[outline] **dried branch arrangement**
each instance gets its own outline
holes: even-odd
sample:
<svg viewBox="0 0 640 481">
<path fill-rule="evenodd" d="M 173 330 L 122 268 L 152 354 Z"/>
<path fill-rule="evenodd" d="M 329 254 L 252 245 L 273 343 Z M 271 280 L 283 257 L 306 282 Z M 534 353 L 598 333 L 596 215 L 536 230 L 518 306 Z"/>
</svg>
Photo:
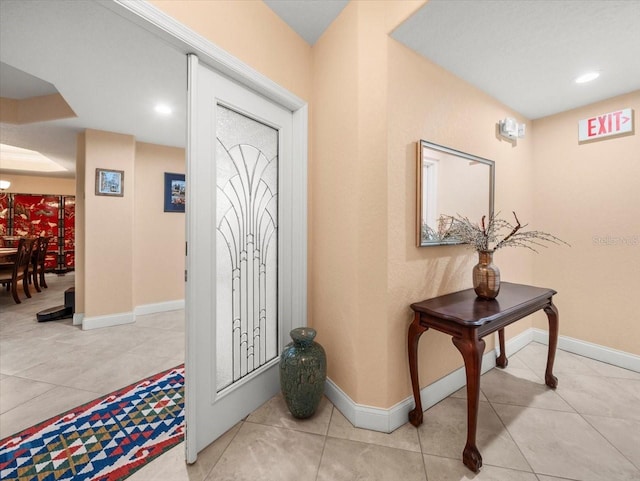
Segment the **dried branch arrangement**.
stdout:
<svg viewBox="0 0 640 481">
<path fill-rule="evenodd" d="M 451 237 L 448 234 L 451 227 L 451 217 L 442 215 L 437 219 L 437 225 L 435 229 L 425 223 L 422 224 L 421 231 L 422 240 L 426 242 L 432 242 L 434 241 L 443 244 L 457 244 L 461 242 Z"/>
<path fill-rule="evenodd" d="M 521 225 L 514 211 L 515 225 L 498 217 L 499 213 L 490 217 L 483 216 L 480 224 L 474 223 L 467 218 L 459 215 L 455 217 L 447 216 L 450 224 L 446 236 L 468 245 L 477 251 L 494 251 L 504 247 L 525 247 L 537 253 L 536 247 L 547 247 L 546 243 L 570 245 L 564 241 L 548 233 L 540 231 L 528 231 L 522 230 L 529 224 Z"/>
</svg>

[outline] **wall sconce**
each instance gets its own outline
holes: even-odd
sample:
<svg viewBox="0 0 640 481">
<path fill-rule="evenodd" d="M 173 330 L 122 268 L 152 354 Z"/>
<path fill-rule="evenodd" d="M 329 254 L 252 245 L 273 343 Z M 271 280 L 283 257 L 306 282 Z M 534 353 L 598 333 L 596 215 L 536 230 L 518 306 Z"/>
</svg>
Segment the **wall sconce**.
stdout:
<svg viewBox="0 0 640 481">
<path fill-rule="evenodd" d="M 520 138 L 524 138 L 525 134 L 525 123 L 519 124 L 515 119 L 507 117 L 503 120 L 499 120 L 499 131 L 500 135 L 511 140 L 514 140 Z"/>
</svg>

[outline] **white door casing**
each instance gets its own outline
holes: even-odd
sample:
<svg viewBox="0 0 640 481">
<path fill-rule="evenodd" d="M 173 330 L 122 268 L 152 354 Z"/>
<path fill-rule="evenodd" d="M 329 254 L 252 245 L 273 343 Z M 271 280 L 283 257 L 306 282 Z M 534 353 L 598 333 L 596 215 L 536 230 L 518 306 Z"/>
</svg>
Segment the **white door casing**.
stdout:
<svg viewBox="0 0 640 481">
<path fill-rule="evenodd" d="M 115 0 L 103 4 L 143 28 L 163 38 L 167 43 L 185 54 L 195 54 L 198 58 L 189 56 L 188 69 L 193 70 L 198 64 L 198 60 L 266 98 L 290 110 L 293 114 L 292 156 L 293 162 L 291 175 L 292 187 L 291 222 L 291 263 L 290 267 L 291 285 L 290 309 L 293 327 L 306 325 L 307 302 L 307 190 L 308 126 L 308 107 L 305 101 L 192 30 L 150 3 L 139 0 Z M 197 352 L 198 340 L 196 317 L 188 315 L 186 325 L 185 393 L 186 447 L 186 459 L 188 463 L 196 462 L 197 452 L 214 439 L 213 431 L 208 424 L 200 425 L 198 412 L 200 403 L 196 396 L 197 384 L 196 374 L 202 355 Z M 199 124 L 194 111 L 188 112 L 187 176 L 193 175 L 191 163 L 197 138 L 196 132 Z M 189 282 L 185 288 L 187 313 L 194 311 L 189 299 L 206 293 L 195 282 Z M 199 214 L 189 208 L 189 190 L 187 190 L 187 238 L 194 229 L 194 219 Z M 193 105 L 197 83 L 197 79 L 190 75 L 189 105 Z M 187 267 L 195 274 L 193 267 L 196 258 L 187 256 Z"/>
<path fill-rule="evenodd" d="M 186 297 L 187 347 L 185 385 L 186 411 L 186 442 L 187 462 L 194 462 L 198 452 L 222 434 L 249 413 L 278 392 L 278 355 L 288 340 L 290 328 L 306 325 L 306 106 L 295 112 L 276 104 L 242 85 L 199 63 L 197 55 L 189 55 L 189 112 L 187 158 L 187 274 Z M 221 303 L 226 302 L 230 290 L 220 297 L 217 286 L 216 243 L 226 242 L 217 230 L 216 214 L 216 168 L 224 150 L 216 149 L 216 120 L 227 111 L 234 115 L 251 117 L 277 130 L 279 148 L 278 163 L 278 211 L 277 346 L 271 346 L 268 356 L 255 364 L 255 370 L 247 369 L 247 345 L 251 350 L 251 326 L 242 328 L 244 333 L 242 378 L 230 385 L 220 382 L 218 369 L 223 353 L 216 348 L 217 325 L 227 321 L 218 318 Z"/>
</svg>

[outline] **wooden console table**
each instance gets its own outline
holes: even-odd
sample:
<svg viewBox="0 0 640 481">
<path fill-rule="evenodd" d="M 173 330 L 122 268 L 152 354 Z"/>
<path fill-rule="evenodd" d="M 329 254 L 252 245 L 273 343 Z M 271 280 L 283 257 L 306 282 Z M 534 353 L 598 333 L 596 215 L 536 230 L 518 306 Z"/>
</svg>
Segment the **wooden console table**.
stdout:
<svg viewBox="0 0 640 481">
<path fill-rule="evenodd" d="M 410 373 L 415 403 L 415 407 L 409 414 L 409 421 L 417 428 L 423 421 L 423 416 L 418 375 L 418 344 L 421 334 L 430 328 L 452 335 L 452 342 L 461 353 L 465 364 L 467 391 L 467 440 L 463 453 L 463 463 L 475 473 L 482 467 L 482 458 L 476 445 L 476 434 L 479 403 L 481 365 L 485 344 L 483 337 L 498 330 L 500 354 L 495 363 L 504 369 L 508 362 L 505 352 L 504 327 L 541 309 L 547 314 L 549 325 L 549 345 L 545 377 L 545 384 L 554 389 L 557 385 L 557 379 L 552 373 L 556 350 L 558 333 L 558 310 L 551 300 L 556 290 L 503 282 L 498 297 L 493 300 L 484 300 L 477 297 L 473 289 L 464 290 L 416 303 L 410 305 L 415 314 L 408 332 L 408 350 Z"/>
</svg>

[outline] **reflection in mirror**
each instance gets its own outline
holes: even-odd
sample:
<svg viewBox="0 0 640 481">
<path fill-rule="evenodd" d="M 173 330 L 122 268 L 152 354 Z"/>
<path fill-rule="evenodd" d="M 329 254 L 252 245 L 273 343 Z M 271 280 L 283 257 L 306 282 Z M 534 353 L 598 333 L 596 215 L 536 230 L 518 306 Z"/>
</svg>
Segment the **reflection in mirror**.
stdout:
<svg viewBox="0 0 640 481">
<path fill-rule="evenodd" d="M 418 144 L 417 169 L 417 246 L 425 246 L 459 244 L 459 240 L 448 234 L 449 221 L 450 216 L 462 216 L 480 222 L 482 217 L 492 215 L 494 199 L 494 161 L 482 158 L 422 140 Z"/>
</svg>

